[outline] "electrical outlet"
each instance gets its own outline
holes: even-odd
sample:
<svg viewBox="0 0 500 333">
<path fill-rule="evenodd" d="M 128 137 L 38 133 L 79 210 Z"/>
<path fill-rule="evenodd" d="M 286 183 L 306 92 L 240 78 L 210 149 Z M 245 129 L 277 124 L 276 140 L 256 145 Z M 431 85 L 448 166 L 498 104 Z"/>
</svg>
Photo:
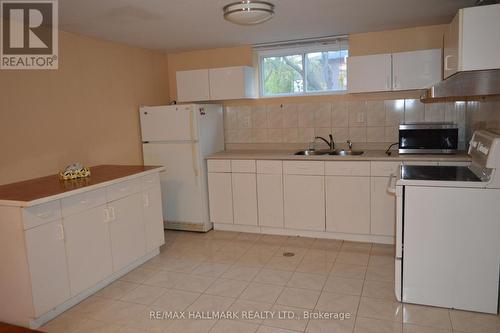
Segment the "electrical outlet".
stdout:
<svg viewBox="0 0 500 333">
<path fill-rule="evenodd" d="M 360 111 L 357 115 L 357 122 L 361 123 L 365 121 L 364 118 L 364 114 L 361 112 Z"/>
<path fill-rule="evenodd" d="M 251 126 L 251 118 L 250 116 L 247 116 L 243 117 L 241 126 L 244 128 L 250 128 Z"/>
</svg>

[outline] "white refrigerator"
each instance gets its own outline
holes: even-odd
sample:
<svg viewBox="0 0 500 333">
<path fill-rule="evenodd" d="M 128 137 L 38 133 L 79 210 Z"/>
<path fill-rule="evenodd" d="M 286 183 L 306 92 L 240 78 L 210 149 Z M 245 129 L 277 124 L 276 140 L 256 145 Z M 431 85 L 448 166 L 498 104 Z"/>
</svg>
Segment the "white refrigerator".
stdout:
<svg viewBox="0 0 500 333">
<path fill-rule="evenodd" d="M 209 216 L 207 174 L 205 157 L 211 154 L 224 149 L 223 111 L 221 105 L 199 104 L 189 104 L 185 105 L 157 106 L 144 106 L 140 108 L 140 116 L 144 161 L 144 165 L 160 165 L 166 167 L 166 171 L 161 173 L 161 180 L 163 207 L 163 215 L 166 220 L 164 226 L 168 229 L 174 229 L 206 232 L 212 228 Z"/>
</svg>

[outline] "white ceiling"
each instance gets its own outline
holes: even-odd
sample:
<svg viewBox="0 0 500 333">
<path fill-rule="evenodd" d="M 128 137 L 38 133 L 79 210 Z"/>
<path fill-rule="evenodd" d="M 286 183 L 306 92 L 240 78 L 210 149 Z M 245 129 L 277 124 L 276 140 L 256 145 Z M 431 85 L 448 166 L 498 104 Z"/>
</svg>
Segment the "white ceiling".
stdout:
<svg viewBox="0 0 500 333">
<path fill-rule="evenodd" d="M 475 0 L 269 0 L 276 5 L 276 16 L 272 19 L 258 26 L 238 26 L 224 20 L 221 15 L 223 6 L 235 0 L 60 0 L 60 28 L 64 30 L 137 46 L 170 51 L 218 47 L 337 35 L 435 24 L 448 23 L 459 8 L 471 6 Z"/>
</svg>

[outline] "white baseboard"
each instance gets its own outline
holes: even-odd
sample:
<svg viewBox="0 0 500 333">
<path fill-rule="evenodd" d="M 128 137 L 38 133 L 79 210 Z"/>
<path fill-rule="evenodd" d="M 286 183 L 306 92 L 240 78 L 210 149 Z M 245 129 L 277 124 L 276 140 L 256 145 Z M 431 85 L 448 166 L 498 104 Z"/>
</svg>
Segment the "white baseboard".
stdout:
<svg viewBox="0 0 500 333">
<path fill-rule="evenodd" d="M 94 286 L 69 299 L 48 312 L 34 319 L 30 320 L 29 325 L 31 329 L 36 329 L 48 322 L 70 308 L 102 289 L 142 264 L 159 254 L 159 249 L 157 249 L 152 251 L 120 270 L 114 273 Z"/>
<path fill-rule="evenodd" d="M 366 242 L 384 244 L 394 244 L 394 237 L 392 236 L 371 235 L 355 234 L 343 233 L 324 231 L 314 231 L 291 229 L 276 228 L 259 226 L 238 225 L 232 224 L 228 224 L 214 223 L 214 229 L 219 230 L 241 232 L 256 233 L 291 236 L 297 236 L 318 238 L 331 239 L 335 239 L 351 241 Z"/>
</svg>

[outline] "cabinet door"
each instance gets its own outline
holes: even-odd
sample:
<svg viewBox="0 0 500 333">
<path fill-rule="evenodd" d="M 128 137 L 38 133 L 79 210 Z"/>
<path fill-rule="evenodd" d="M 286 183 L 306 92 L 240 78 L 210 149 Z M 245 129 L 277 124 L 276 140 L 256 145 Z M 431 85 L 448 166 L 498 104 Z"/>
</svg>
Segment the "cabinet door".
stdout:
<svg viewBox="0 0 500 333">
<path fill-rule="evenodd" d="M 257 195 L 256 174 L 242 173 L 232 173 L 232 180 L 233 207 L 234 215 L 234 224 L 249 225 L 258 225 L 257 214 Z"/>
<path fill-rule="evenodd" d="M 281 174 L 277 175 L 265 174 L 258 174 L 257 178 L 258 213 L 259 225 L 263 226 L 283 228 L 283 179 Z"/>
<path fill-rule="evenodd" d="M 393 90 L 401 90 L 422 89 L 427 88 L 440 81 L 441 79 L 441 49 L 431 49 L 427 50 L 395 53 L 392 55 L 393 67 Z"/>
<path fill-rule="evenodd" d="M 182 102 L 203 101 L 207 101 L 210 99 L 209 90 L 209 78 L 208 69 L 202 69 L 196 70 L 180 71 L 176 72 L 177 90 L 177 101 Z"/>
<path fill-rule="evenodd" d="M 392 86 L 391 77 L 392 79 L 391 68 L 391 54 L 377 54 L 379 55 L 358 56 L 348 57 L 347 61 L 348 71 L 347 69 L 348 79 L 348 92 L 351 93 L 370 92 L 381 91 L 390 91 Z"/>
<path fill-rule="evenodd" d="M 345 233 L 370 234 L 370 177 L 336 176 L 326 176 L 326 230 Z"/>
<path fill-rule="evenodd" d="M 443 79 L 445 79 L 456 73 L 458 71 L 459 51 L 459 44 L 460 22 L 460 11 L 448 26 L 444 34 L 443 57 Z"/>
<path fill-rule="evenodd" d="M 210 214 L 210 221 L 214 223 L 226 223 L 233 224 L 233 210 L 231 177 L 231 173 L 208 173 L 209 202 Z"/>
<path fill-rule="evenodd" d="M 309 230 L 314 230 L 325 231 L 325 204 L 324 181 L 324 176 L 292 175 L 284 175 L 284 224 L 286 228 Z"/>
<path fill-rule="evenodd" d="M 160 184 L 143 191 L 143 214 L 145 227 L 146 243 L 146 250 L 149 252 L 159 247 L 165 243 L 164 234 L 164 230 L 161 193 Z"/>
<path fill-rule="evenodd" d="M 65 232 L 66 248 L 71 294 L 72 296 L 76 295 L 97 283 L 112 273 L 111 247 L 108 226 L 106 219 L 106 206 L 100 206 L 95 208 L 73 215 L 64 218 L 63 223 Z"/>
<path fill-rule="evenodd" d="M 377 235 L 394 236 L 395 229 L 396 209 L 396 199 L 394 195 L 387 192 L 387 184 L 389 180 L 389 177 L 371 177 L 371 234 Z"/>
<path fill-rule="evenodd" d="M 210 95 L 211 100 L 220 100 L 237 99 L 254 97 L 253 78 L 253 67 L 238 66 L 236 67 L 214 68 L 209 69 Z"/>
<path fill-rule="evenodd" d="M 61 219 L 56 221 L 49 223 L 30 229 L 25 232 L 27 252 L 31 279 L 33 302 L 36 317 L 40 316 L 68 299 L 70 295 L 66 257 L 64 242 L 64 233 Z"/>
<path fill-rule="evenodd" d="M 146 253 L 145 227 L 142 214 L 143 206 L 142 193 L 137 193 L 108 204 L 111 219 L 109 223 L 113 269 L 114 272 L 118 271 L 142 256 Z"/>
</svg>

